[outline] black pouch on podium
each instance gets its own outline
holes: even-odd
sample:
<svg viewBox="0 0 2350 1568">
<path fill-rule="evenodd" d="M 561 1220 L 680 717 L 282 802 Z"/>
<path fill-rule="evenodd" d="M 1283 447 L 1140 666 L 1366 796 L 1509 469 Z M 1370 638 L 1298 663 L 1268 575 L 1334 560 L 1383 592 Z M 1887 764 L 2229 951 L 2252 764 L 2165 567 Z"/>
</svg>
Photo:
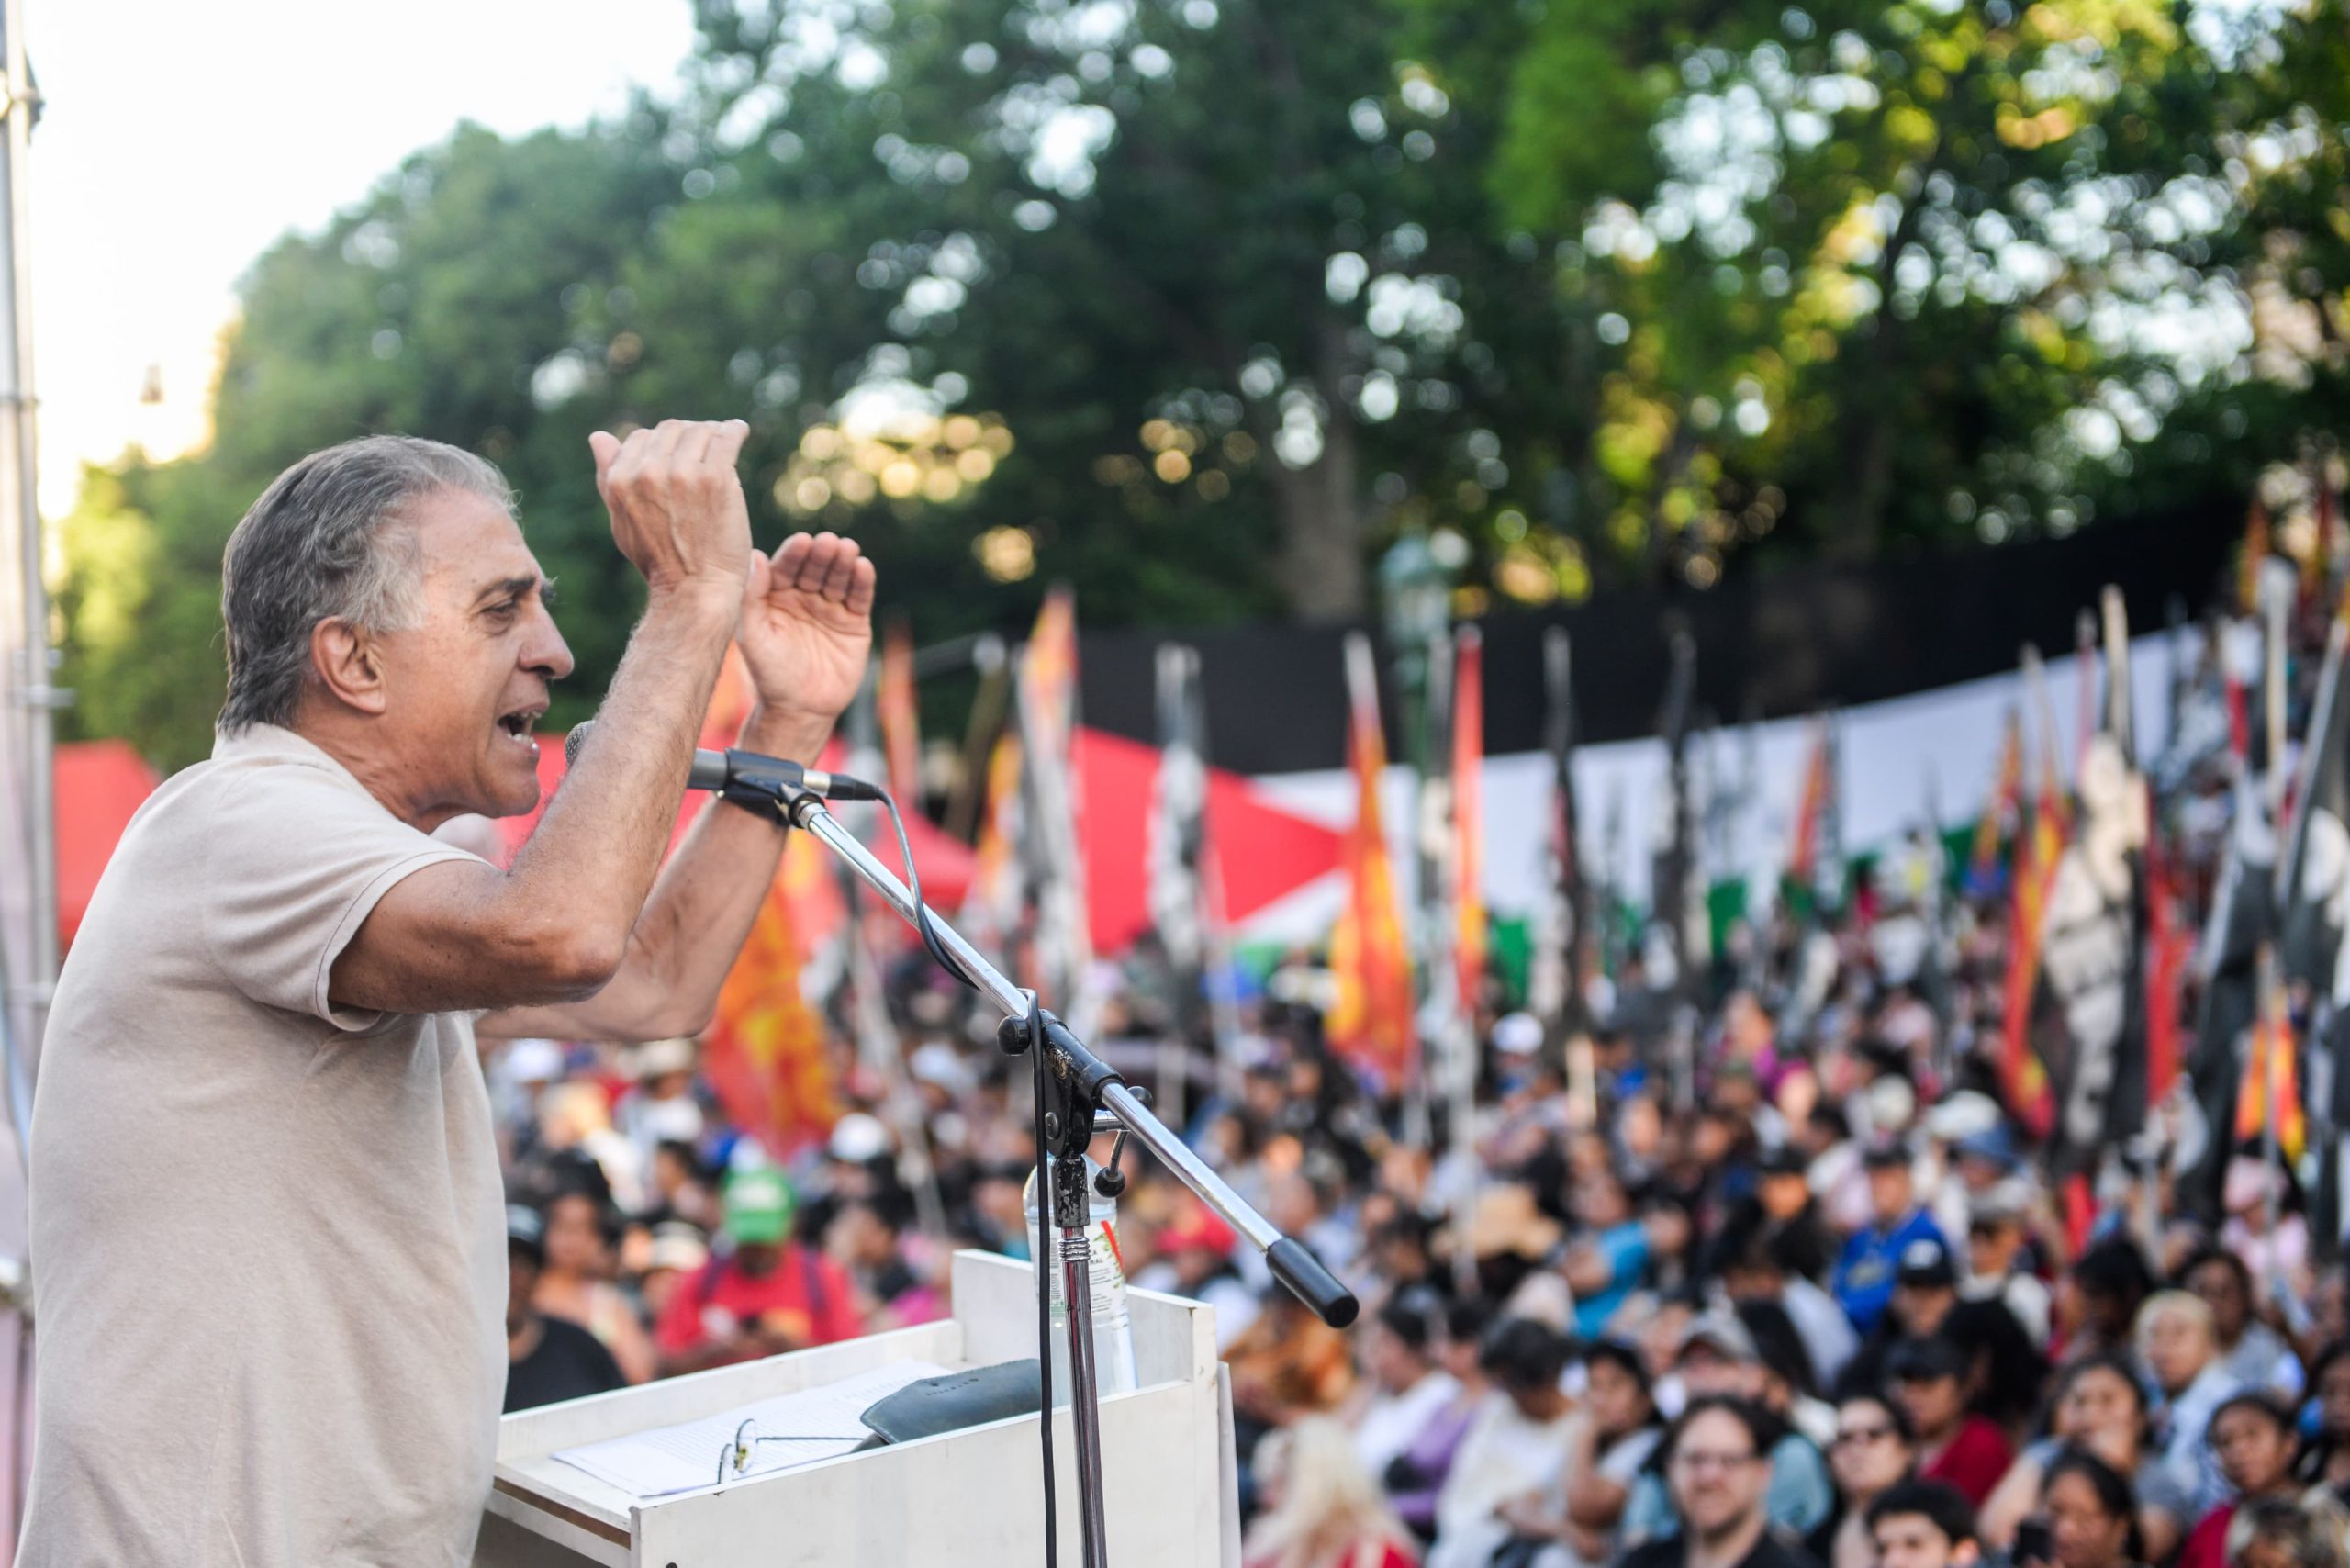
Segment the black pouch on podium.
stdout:
<svg viewBox="0 0 2350 1568">
<path fill-rule="evenodd" d="M 875 1434 L 859 1445 L 860 1451 L 1039 1412 L 1042 1402 L 1039 1362 L 1033 1358 L 948 1373 L 915 1383 L 868 1406 L 859 1419 Z"/>
</svg>

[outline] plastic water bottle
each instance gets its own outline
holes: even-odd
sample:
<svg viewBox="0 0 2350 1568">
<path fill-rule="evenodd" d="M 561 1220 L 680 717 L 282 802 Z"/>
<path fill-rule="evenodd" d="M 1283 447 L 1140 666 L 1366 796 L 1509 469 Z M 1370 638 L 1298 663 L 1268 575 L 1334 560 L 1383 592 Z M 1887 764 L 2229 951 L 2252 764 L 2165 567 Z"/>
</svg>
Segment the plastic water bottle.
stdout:
<svg viewBox="0 0 2350 1568">
<path fill-rule="evenodd" d="M 1098 1392 L 1103 1397 L 1134 1390 L 1138 1383 L 1125 1277 L 1114 1226 L 1115 1204 L 1094 1187 L 1093 1179 L 1101 1168 L 1089 1158 L 1086 1162 L 1089 1211 L 1086 1231 L 1089 1258 L 1090 1290 Z M 1043 1260 L 1051 1283 L 1049 1347 L 1056 1406 L 1068 1404 L 1072 1385 L 1069 1362 L 1067 1332 L 1068 1306 L 1060 1268 L 1058 1230 L 1048 1247 L 1040 1238 L 1035 1176 L 1031 1171 L 1024 1196 L 1031 1260 Z"/>
</svg>

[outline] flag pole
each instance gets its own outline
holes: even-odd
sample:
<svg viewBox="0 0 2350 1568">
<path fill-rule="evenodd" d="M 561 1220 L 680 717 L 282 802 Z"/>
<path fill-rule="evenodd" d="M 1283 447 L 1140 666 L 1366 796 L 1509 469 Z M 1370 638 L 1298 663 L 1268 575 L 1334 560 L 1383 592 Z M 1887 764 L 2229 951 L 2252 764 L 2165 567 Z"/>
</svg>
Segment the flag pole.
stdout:
<svg viewBox="0 0 2350 1568">
<path fill-rule="evenodd" d="M 2284 1283 L 2275 1239 L 2279 1224 L 2283 1172 L 2279 1134 L 2281 1079 L 2278 1047 L 2284 1024 L 2281 989 L 2274 944 L 2264 940 L 2256 958 L 2262 991 L 2260 1040 L 2263 1091 L 2263 1169 L 2266 1179 L 2263 1215 L 2263 1238 L 2269 1269 L 2271 1289 L 2282 1295 Z"/>
</svg>

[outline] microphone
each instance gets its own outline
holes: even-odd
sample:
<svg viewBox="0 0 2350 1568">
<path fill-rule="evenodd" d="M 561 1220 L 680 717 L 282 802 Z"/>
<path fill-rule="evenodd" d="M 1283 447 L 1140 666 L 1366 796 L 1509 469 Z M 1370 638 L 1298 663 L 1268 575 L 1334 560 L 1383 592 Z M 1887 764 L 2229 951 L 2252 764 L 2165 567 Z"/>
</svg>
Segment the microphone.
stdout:
<svg viewBox="0 0 2350 1568">
<path fill-rule="evenodd" d="M 750 794 L 772 800 L 787 790 L 795 790 L 835 801 L 878 801 L 883 797 L 878 787 L 860 779 L 747 751 L 697 748 L 687 781 L 688 789 Z M 574 726 L 565 741 L 565 769 L 574 766 L 594 720 Z"/>
</svg>

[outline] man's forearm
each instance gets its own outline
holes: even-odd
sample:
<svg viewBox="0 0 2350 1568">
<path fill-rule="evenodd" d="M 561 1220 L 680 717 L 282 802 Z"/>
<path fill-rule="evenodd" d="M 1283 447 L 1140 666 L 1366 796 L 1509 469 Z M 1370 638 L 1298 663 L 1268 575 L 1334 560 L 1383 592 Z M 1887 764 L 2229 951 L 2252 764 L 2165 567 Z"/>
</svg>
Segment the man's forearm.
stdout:
<svg viewBox="0 0 2350 1568">
<path fill-rule="evenodd" d="M 586 932 L 607 934 L 618 965 L 666 852 L 702 716 L 706 712 L 739 609 L 739 590 L 722 584 L 656 594 L 635 631 L 599 716 L 597 730 L 511 869 L 509 894 L 522 909 L 548 913 Z"/>
<path fill-rule="evenodd" d="M 782 826 L 715 799 L 700 813 L 661 877 L 632 935 L 627 960 L 607 1000 L 613 1013 L 636 1015 L 636 1027 L 621 1032 L 666 1035 L 696 1033 L 702 1026 L 774 881 L 785 836 Z M 826 718 L 758 711 L 746 722 L 738 744 L 744 749 L 809 764 L 816 761 L 832 727 Z"/>
</svg>

